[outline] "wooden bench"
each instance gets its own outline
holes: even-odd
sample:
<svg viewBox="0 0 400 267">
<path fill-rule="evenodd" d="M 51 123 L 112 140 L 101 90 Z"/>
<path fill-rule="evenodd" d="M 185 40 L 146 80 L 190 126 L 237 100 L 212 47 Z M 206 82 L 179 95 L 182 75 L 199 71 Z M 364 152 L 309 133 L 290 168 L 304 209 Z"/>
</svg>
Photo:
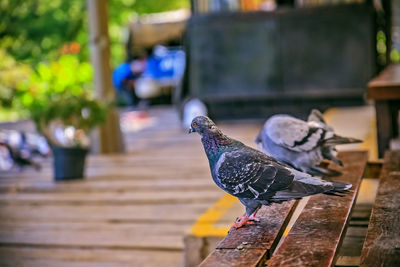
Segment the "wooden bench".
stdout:
<svg viewBox="0 0 400 267">
<path fill-rule="evenodd" d="M 399 134 L 398 116 L 400 108 L 400 64 L 395 64 L 389 66 L 385 69 L 376 77 L 368 83 L 368 93 L 367 95 L 369 99 L 374 100 L 375 104 L 377 124 L 378 143 L 379 157 L 383 157 L 384 153 L 389 147 L 391 139 L 396 138 Z"/>
<path fill-rule="evenodd" d="M 400 150 L 395 151 L 387 151 L 385 154 L 384 162 L 380 176 L 380 180 L 376 199 L 372 211 L 369 225 L 361 256 L 360 265 L 364 267 L 371 266 L 400 266 Z"/>
<path fill-rule="evenodd" d="M 342 197 L 338 197 L 320 194 L 320 195 L 311 196 L 291 229 L 283 240 L 282 236 L 298 202 L 294 201 L 262 208 L 259 213 L 261 223 L 231 231 L 217 246 L 217 247 L 199 266 L 262 266 L 267 263 L 268 267 L 275 266 L 331 266 L 335 264 L 337 257 L 337 253 L 343 240 L 350 217 L 367 163 L 368 156 L 367 152 L 358 151 L 356 152 L 340 152 L 339 156 L 345 165 L 342 169 L 332 164 L 328 167 L 343 172 L 340 176 L 334 177 L 334 180 L 353 184 L 352 192 Z M 362 266 L 382 266 L 378 264 L 372 264 L 371 258 L 383 263 L 382 257 L 386 256 L 392 258 L 387 261 L 399 263 L 400 244 L 399 240 L 400 226 L 400 217 L 398 212 L 400 203 L 400 152 L 388 152 L 381 176 L 381 181 L 377 198 L 363 251 Z M 385 229 L 377 229 L 382 224 L 382 220 L 386 220 Z M 394 236 L 393 242 L 387 242 L 390 236 Z M 390 197 L 396 195 L 394 202 L 390 201 Z M 380 231 L 384 231 L 384 238 Z M 381 252 L 375 252 L 379 248 Z M 386 193 L 390 191 L 390 196 Z"/>
</svg>

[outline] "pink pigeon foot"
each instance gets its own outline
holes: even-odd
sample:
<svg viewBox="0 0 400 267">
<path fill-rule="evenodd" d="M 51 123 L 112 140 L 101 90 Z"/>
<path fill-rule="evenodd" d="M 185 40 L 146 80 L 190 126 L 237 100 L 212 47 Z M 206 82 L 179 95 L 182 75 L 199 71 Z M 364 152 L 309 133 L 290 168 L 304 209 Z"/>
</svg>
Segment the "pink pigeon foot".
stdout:
<svg viewBox="0 0 400 267">
<path fill-rule="evenodd" d="M 260 222 L 261 220 L 261 219 L 257 217 L 253 214 L 249 216 L 249 220 L 255 222 Z"/>
<path fill-rule="evenodd" d="M 247 215 L 240 217 L 239 217 L 235 223 L 231 226 L 230 230 L 234 229 L 233 228 L 237 229 L 242 227 L 246 225 L 250 225 L 255 223 L 249 219 L 249 216 L 245 216 Z"/>
<path fill-rule="evenodd" d="M 256 215 L 258 211 L 257 209 L 256 211 L 249 216 L 249 220 L 252 221 L 256 222 L 260 222 L 261 220 L 260 218 L 256 217 Z"/>
</svg>

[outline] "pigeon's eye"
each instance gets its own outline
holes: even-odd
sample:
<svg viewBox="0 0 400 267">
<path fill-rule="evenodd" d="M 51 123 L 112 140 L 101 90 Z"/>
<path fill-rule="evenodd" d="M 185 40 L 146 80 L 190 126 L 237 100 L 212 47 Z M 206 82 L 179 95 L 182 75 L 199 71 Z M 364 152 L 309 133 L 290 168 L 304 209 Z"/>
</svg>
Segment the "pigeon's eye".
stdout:
<svg viewBox="0 0 400 267">
<path fill-rule="evenodd" d="M 195 128 L 197 126 L 197 122 L 193 122 L 192 124 Z"/>
</svg>

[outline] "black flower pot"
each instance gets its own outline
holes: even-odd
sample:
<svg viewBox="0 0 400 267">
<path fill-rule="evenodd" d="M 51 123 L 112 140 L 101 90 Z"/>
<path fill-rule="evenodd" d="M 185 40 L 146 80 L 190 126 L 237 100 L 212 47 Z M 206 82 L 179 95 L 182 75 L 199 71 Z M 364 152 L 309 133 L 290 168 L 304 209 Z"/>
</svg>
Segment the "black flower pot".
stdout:
<svg viewBox="0 0 400 267">
<path fill-rule="evenodd" d="M 83 148 L 68 148 L 62 147 L 52 146 L 52 150 L 54 159 L 54 179 L 57 181 L 61 181 L 77 179 L 83 179 L 84 175 L 84 170 L 85 160 L 88 150 Z"/>
</svg>

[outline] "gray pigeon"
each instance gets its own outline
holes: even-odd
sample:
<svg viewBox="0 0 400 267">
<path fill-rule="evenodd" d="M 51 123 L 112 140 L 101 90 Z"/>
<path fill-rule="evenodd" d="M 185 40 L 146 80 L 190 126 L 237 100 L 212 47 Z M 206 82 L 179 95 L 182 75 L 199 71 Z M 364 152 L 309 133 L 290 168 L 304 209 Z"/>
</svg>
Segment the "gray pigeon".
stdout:
<svg viewBox="0 0 400 267">
<path fill-rule="evenodd" d="M 258 210 L 262 205 L 268 205 L 294 199 L 299 199 L 303 197 L 319 193 L 323 193 L 336 195 L 338 193 L 345 193 L 353 185 L 337 182 L 328 182 L 291 168 L 285 165 L 280 163 L 273 158 L 265 154 L 223 134 L 217 127 L 212 120 L 204 116 L 198 116 L 193 119 L 189 133 L 196 132 L 200 134 L 202 143 L 209 162 L 212 177 L 215 183 L 222 189 L 228 193 L 239 198 L 241 202 L 246 208 L 246 214 L 237 221 L 232 227 L 238 228 L 247 224 L 251 224 L 260 220 L 255 217 Z"/>
<path fill-rule="evenodd" d="M 325 123 L 320 112 L 314 108 L 306 121 L 301 120 L 288 115 L 280 114 L 270 117 L 265 123 L 262 129 L 256 138 L 255 141 L 261 151 L 275 158 L 279 161 L 299 170 L 314 175 L 329 175 L 333 173 L 328 169 L 318 166 L 324 159 L 330 160 L 342 166 L 342 162 L 336 157 L 336 145 L 362 142 L 361 140 L 353 138 L 339 136 L 335 134 L 333 129 Z"/>
</svg>

